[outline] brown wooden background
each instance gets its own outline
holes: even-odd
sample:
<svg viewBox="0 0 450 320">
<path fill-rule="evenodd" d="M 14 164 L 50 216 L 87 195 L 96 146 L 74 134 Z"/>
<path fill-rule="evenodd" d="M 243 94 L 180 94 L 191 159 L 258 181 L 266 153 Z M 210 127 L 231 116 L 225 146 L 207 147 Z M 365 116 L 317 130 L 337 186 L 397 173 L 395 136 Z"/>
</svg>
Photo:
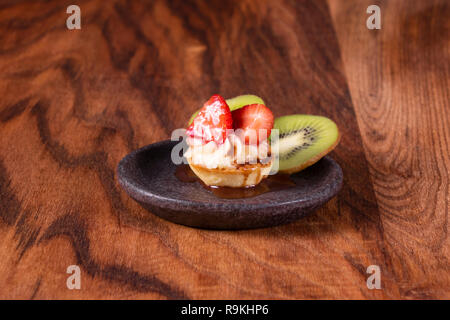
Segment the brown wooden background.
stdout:
<svg viewBox="0 0 450 320">
<path fill-rule="evenodd" d="M 450 151 L 450 63 L 450 4 L 447 0 L 320 1 L 77 1 L 82 13 L 82 30 L 68 31 L 65 26 L 67 1 L 0 1 L 0 298 L 170 298 L 369 298 L 450 298 L 448 223 Z M 169 223 L 146 212 L 120 189 L 115 174 L 116 163 L 132 149 L 168 138 L 173 129 L 184 126 L 191 113 L 215 92 L 230 97 L 248 92 L 262 96 L 276 116 L 293 113 L 314 113 L 332 117 L 342 130 L 342 141 L 332 155 L 344 168 L 345 184 L 340 195 L 307 219 L 275 228 L 237 232 L 198 230 Z M 381 6 L 382 30 L 366 29 L 366 7 L 372 3 Z M 375 264 L 381 267 L 382 290 L 366 289 L 366 267 Z M 66 268 L 73 263 L 81 266 L 81 290 L 66 289 Z"/>
</svg>

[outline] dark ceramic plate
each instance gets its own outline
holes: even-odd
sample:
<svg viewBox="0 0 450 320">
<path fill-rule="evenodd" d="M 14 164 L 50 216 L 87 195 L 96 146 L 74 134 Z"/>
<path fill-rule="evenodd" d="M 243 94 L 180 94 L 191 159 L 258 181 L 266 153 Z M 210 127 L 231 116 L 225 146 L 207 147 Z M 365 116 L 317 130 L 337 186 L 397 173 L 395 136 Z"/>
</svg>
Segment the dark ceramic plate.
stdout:
<svg viewBox="0 0 450 320">
<path fill-rule="evenodd" d="M 303 217 L 326 202 L 338 193 L 342 185 L 343 175 L 340 167 L 331 157 L 325 157 L 314 165 L 298 173 L 290 176 L 294 186 L 276 191 L 272 191 L 248 198 L 234 199 L 225 199 L 217 197 L 198 182 L 182 182 L 174 175 L 177 167 L 171 160 L 171 151 L 173 146 L 178 143 L 168 140 L 143 147 L 129 154 L 121 160 L 118 166 L 118 178 L 121 185 L 128 194 L 145 208 L 164 219 L 180 224 L 196 227 L 216 229 L 242 229 L 266 227 L 287 223 Z"/>
</svg>

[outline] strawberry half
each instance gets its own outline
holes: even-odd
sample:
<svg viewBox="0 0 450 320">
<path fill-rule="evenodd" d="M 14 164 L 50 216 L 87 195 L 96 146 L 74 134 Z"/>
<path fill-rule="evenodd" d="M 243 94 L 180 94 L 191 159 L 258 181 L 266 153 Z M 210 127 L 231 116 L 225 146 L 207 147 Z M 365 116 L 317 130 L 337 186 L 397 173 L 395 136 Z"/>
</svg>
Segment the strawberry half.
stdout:
<svg viewBox="0 0 450 320">
<path fill-rule="evenodd" d="M 232 112 L 233 124 L 235 130 L 242 129 L 246 144 L 252 144 L 256 143 L 258 144 L 268 138 L 273 127 L 274 123 L 274 118 L 271 110 L 262 104 L 252 104 L 243 107 Z"/>
<path fill-rule="evenodd" d="M 186 133 L 189 137 L 201 139 L 203 144 L 212 141 L 214 141 L 219 144 L 223 144 L 229 132 L 226 131 L 233 128 L 233 122 L 231 112 L 224 98 L 219 95 L 213 95 L 204 105 L 187 130 Z"/>
</svg>

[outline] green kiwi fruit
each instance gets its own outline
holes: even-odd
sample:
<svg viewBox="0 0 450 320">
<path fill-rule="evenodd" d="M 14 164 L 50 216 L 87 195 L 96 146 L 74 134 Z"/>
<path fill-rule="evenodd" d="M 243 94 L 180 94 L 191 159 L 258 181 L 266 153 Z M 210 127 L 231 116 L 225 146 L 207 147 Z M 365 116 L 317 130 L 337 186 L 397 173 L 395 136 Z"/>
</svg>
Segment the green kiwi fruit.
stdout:
<svg viewBox="0 0 450 320">
<path fill-rule="evenodd" d="M 249 95 L 242 95 L 234 97 L 235 98 L 227 99 L 226 101 L 231 111 L 241 108 L 247 105 L 254 104 L 263 104 L 264 106 L 265 102 L 261 98 L 255 95 L 251 95 L 247 94 Z"/>
<path fill-rule="evenodd" d="M 235 98 L 227 99 L 226 101 L 231 111 L 238 109 L 250 104 L 265 104 L 263 100 L 259 97 L 255 95 L 251 95 L 247 94 L 249 95 L 242 95 L 234 97 Z M 193 120 L 197 115 L 199 111 L 196 111 L 191 117 L 188 123 L 188 127 L 192 122 Z"/>
<path fill-rule="evenodd" d="M 333 149 L 338 144 L 340 136 L 337 126 L 333 121 L 325 117 L 310 115 L 302 115 L 298 114 L 294 115 L 283 116 L 275 119 L 274 124 L 274 129 L 278 129 L 279 136 L 277 140 L 273 132 L 271 136 L 272 144 L 272 152 L 278 149 L 279 165 L 279 172 L 290 174 L 300 171 L 313 164 L 319 160 Z"/>
</svg>

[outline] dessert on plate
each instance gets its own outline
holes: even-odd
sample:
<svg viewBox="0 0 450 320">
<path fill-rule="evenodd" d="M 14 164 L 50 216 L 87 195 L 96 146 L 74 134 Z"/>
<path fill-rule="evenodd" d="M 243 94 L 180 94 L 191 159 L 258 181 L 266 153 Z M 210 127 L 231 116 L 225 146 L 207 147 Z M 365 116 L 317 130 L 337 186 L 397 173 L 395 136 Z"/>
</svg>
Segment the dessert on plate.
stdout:
<svg viewBox="0 0 450 320">
<path fill-rule="evenodd" d="M 315 163 L 337 146 L 340 136 L 339 131 L 335 123 L 328 118 L 321 116 L 299 114 L 284 116 L 275 119 L 271 110 L 267 107 L 262 99 L 254 95 L 244 95 L 226 100 L 219 95 L 213 95 L 204 105 L 202 109 L 193 114 L 189 122 L 189 126 L 186 132 L 189 147 L 184 156 L 187 160 L 190 167 L 199 179 L 208 186 L 225 187 L 249 187 L 257 185 L 270 174 L 274 173 L 273 167 L 281 173 L 292 174 L 300 171 Z M 274 166 L 275 160 L 278 166 Z"/>
</svg>

